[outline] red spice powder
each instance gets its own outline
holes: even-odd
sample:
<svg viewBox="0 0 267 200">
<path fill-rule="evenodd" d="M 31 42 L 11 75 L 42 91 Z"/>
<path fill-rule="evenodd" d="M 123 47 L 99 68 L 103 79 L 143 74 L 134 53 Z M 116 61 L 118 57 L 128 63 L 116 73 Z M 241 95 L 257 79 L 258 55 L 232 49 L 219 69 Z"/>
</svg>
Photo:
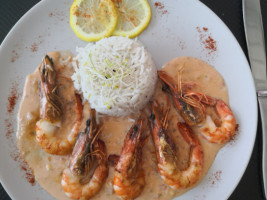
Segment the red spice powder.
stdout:
<svg viewBox="0 0 267 200">
<path fill-rule="evenodd" d="M 23 161 L 20 163 L 20 167 L 25 173 L 25 177 L 28 182 L 33 186 L 35 183 L 35 178 L 33 174 L 31 169 L 30 169 L 25 161 Z"/>
<path fill-rule="evenodd" d="M 199 28 L 201 27 L 196 27 L 197 30 L 199 34 L 199 38 L 201 42 L 201 43 L 204 47 L 204 48 L 208 50 L 208 54 L 210 54 L 217 51 L 217 43 L 212 37 L 210 33 L 208 33 L 208 29 L 207 27 Z"/>
<path fill-rule="evenodd" d="M 196 27 L 197 30 L 200 35 L 199 35 L 201 38 L 202 40 L 203 34 L 201 34 L 202 32 L 200 28 L 201 27 Z"/>
<path fill-rule="evenodd" d="M 162 13 L 162 14 L 166 14 L 168 11 L 167 10 L 163 10 Z"/>
<path fill-rule="evenodd" d="M 13 124 L 12 123 L 10 119 L 5 119 L 6 134 L 6 138 L 10 140 L 12 139 L 12 135 L 14 132 Z"/>
<path fill-rule="evenodd" d="M 208 30 L 208 28 L 207 27 L 203 27 L 203 31 L 207 32 Z"/>
<path fill-rule="evenodd" d="M 18 52 L 17 54 L 16 50 L 13 50 L 12 52 L 12 56 L 10 62 L 12 62 L 12 63 L 16 61 L 16 59 L 20 58 L 19 57 Z"/>
<path fill-rule="evenodd" d="M 30 48 L 32 52 L 37 52 L 38 48 L 37 43 L 34 42 L 31 46 L 31 48 Z"/>
<path fill-rule="evenodd" d="M 27 162 L 21 159 L 21 157 L 19 155 L 17 147 L 15 147 L 13 151 L 10 154 L 11 158 L 16 162 L 17 162 L 20 168 L 24 173 L 24 176 L 23 176 L 32 186 L 35 185 L 35 178 L 33 174 L 33 172 L 28 166 Z"/>
<path fill-rule="evenodd" d="M 164 10 L 165 7 L 163 3 L 159 2 L 155 2 L 154 4 L 158 11 L 161 15 L 161 16 L 167 13 L 169 12 L 165 9 Z"/>
<path fill-rule="evenodd" d="M 205 40 L 205 48 L 208 49 L 213 50 L 211 51 L 216 51 L 217 49 L 216 41 L 212 38 L 209 36 L 208 35 L 208 39 Z"/>
<path fill-rule="evenodd" d="M 214 174 L 214 178 L 215 176 L 216 181 L 220 181 L 221 180 L 221 176 L 222 172 L 220 169 L 218 172 L 217 170 Z"/>
<path fill-rule="evenodd" d="M 35 183 L 35 178 L 32 171 L 28 166 L 28 165 L 25 161 L 20 158 L 17 147 L 14 144 L 13 150 L 10 154 L 11 158 L 18 163 L 20 168 L 24 173 L 24 178 L 32 185 L 36 184 Z M 5 121 L 7 129 L 6 137 L 7 135 L 8 139 L 12 139 L 11 138 L 14 133 L 14 130 L 13 125 L 10 120 L 11 119 L 6 119 Z"/>
<path fill-rule="evenodd" d="M 18 83 L 14 82 L 12 85 L 10 93 L 8 97 L 7 113 L 8 112 L 10 114 L 12 114 L 14 110 L 14 108 L 16 104 L 19 97 L 18 88 Z"/>
<path fill-rule="evenodd" d="M 14 108 L 20 95 L 20 94 L 18 91 L 18 84 L 17 82 L 13 82 L 11 88 L 10 93 L 8 97 L 8 101 L 6 109 L 8 114 L 7 117 L 4 122 L 5 122 L 6 134 L 6 138 L 10 141 L 12 146 L 12 150 L 10 153 L 11 158 L 18 163 L 20 168 L 24 171 L 24 176 L 28 182 L 32 185 L 36 184 L 35 183 L 35 179 L 31 169 L 29 168 L 27 163 L 19 158 L 21 157 L 19 156 L 17 147 L 12 139 L 15 133 L 14 128 L 14 126 L 13 126 L 15 122 L 14 117 Z"/>
<path fill-rule="evenodd" d="M 15 152 L 15 150 L 10 153 L 11 158 L 15 161 L 16 161 L 16 162 L 20 160 L 20 156 L 18 154 L 17 148 Z"/>
<path fill-rule="evenodd" d="M 160 2 L 155 2 L 155 4 L 154 4 L 157 8 L 162 9 L 164 8 L 164 5 Z"/>
<path fill-rule="evenodd" d="M 32 171 L 29 167 L 26 161 L 22 160 L 18 154 L 14 155 L 13 156 L 14 161 L 17 161 L 19 164 L 20 168 L 24 173 L 24 177 L 33 187 L 35 184 L 35 178 Z"/>
<path fill-rule="evenodd" d="M 182 48 L 182 50 L 186 48 L 185 46 L 185 42 L 180 41 L 179 40 L 178 45 L 180 48 L 181 50 Z"/>
<path fill-rule="evenodd" d="M 221 176 L 222 172 L 223 171 L 219 170 L 217 171 L 211 175 L 211 178 L 210 176 L 208 180 L 210 181 L 212 185 L 214 185 L 218 182 L 221 181 Z"/>
<path fill-rule="evenodd" d="M 5 122 L 6 134 L 5 134 L 7 139 L 12 142 L 15 142 L 12 139 L 12 137 L 14 133 L 14 129 L 13 124 L 14 124 L 13 119 L 14 109 L 16 104 L 19 97 L 18 87 L 18 83 L 17 82 L 13 82 L 10 91 L 10 93 L 8 97 L 8 101 L 6 107 L 7 115 L 8 113 L 7 117 L 4 122 Z"/>
</svg>

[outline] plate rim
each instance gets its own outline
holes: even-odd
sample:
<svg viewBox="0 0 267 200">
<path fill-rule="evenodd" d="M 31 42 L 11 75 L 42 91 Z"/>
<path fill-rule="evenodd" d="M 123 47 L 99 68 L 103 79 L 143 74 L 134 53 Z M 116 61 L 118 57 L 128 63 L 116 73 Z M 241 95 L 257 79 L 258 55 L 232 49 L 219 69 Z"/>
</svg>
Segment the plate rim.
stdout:
<svg viewBox="0 0 267 200">
<path fill-rule="evenodd" d="M 191 0 L 191 2 L 197 3 L 205 9 L 208 10 L 209 14 L 212 14 L 214 18 L 224 26 L 224 29 L 228 31 L 233 39 L 237 44 L 242 53 L 243 58 L 246 60 L 247 70 L 249 70 L 250 78 L 252 79 L 253 85 L 253 90 L 255 91 L 254 102 L 253 104 L 255 112 L 256 118 L 255 122 L 254 127 L 252 127 L 255 133 L 253 135 L 253 142 L 251 142 L 248 159 L 246 161 L 246 166 L 244 166 L 238 178 L 238 181 L 236 182 L 234 187 L 232 187 L 232 191 L 229 193 L 227 198 L 231 197 L 230 196 L 236 188 L 243 176 L 247 168 L 253 152 L 253 150 L 255 143 L 257 131 L 258 123 L 258 107 L 256 94 L 256 90 L 254 81 L 253 76 L 250 70 L 250 66 L 247 58 L 240 44 L 236 38 L 227 25 L 223 22 L 221 18 L 216 15 L 210 8 L 203 3 L 197 0 Z M 4 50 L 4 49 L 8 42 L 13 32 L 15 32 L 21 22 L 24 21 L 31 12 L 39 7 L 40 7 L 46 2 L 48 2 L 48 0 L 42 0 L 37 3 L 28 10 L 14 25 L 10 30 L 3 40 L 0 46 L 0 53 L 1 55 Z M 2 171 L 1 173 L 0 171 L 0 181 L 3 187 L 8 194 L 12 199 L 14 198 L 13 193 L 13 192 L 9 190 L 6 186 L 5 181 L 3 181 Z"/>
</svg>

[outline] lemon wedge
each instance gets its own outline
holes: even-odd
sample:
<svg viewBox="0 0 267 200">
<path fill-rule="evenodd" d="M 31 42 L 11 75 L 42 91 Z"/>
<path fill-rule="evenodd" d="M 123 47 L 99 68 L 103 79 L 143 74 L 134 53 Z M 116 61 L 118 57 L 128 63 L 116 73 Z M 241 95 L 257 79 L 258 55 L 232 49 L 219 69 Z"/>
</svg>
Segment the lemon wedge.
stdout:
<svg viewBox="0 0 267 200">
<path fill-rule="evenodd" d="M 90 42 L 99 40 L 105 37 L 110 36 L 115 29 L 117 24 L 118 18 L 117 14 L 116 9 L 112 0 L 75 0 L 72 5 L 70 9 L 70 25 L 73 30 L 78 37 L 83 40 Z"/>
<path fill-rule="evenodd" d="M 116 28 L 112 34 L 116 36 L 127 36 L 131 38 L 138 36 L 148 25 L 150 21 L 151 17 L 151 9 L 149 3 L 145 0 L 113 0 L 114 3 L 116 7 L 118 15 L 118 22 Z"/>
</svg>

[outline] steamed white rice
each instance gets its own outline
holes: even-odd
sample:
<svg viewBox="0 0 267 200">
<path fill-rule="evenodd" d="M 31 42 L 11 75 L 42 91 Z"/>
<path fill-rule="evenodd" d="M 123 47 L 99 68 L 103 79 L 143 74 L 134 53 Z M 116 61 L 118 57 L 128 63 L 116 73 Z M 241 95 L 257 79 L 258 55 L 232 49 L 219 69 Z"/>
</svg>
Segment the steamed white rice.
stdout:
<svg viewBox="0 0 267 200">
<path fill-rule="evenodd" d="M 72 77 L 74 82 L 74 86 L 84 97 L 90 103 L 91 107 L 96 109 L 98 112 L 114 116 L 124 116 L 141 110 L 147 103 L 152 96 L 155 88 L 157 77 L 156 67 L 149 53 L 140 42 L 124 37 L 117 37 L 113 37 L 105 38 L 99 41 L 94 44 L 90 43 L 85 47 L 76 48 L 78 54 L 76 57 L 78 64 L 75 68 L 75 72 Z"/>
</svg>

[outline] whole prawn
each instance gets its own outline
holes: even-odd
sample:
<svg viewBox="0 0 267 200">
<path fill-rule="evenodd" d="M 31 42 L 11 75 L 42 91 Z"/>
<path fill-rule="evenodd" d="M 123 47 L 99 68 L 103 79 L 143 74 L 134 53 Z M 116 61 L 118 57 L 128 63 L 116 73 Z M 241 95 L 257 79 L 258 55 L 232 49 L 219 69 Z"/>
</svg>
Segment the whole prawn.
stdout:
<svg viewBox="0 0 267 200">
<path fill-rule="evenodd" d="M 97 138 L 101 130 L 96 124 L 95 119 L 95 110 L 91 110 L 91 114 L 90 118 L 87 122 L 86 128 L 84 132 L 81 132 L 77 138 L 68 166 L 64 169 L 61 182 L 62 187 L 65 192 L 67 196 L 73 199 L 88 199 L 92 197 L 98 193 L 102 187 L 108 175 L 108 165 L 106 151 L 105 143 L 101 140 Z"/>
<path fill-rule="evenodd" d="M 185 123 L 178 122 L 177 125 L 178 128 L 185 141 L 190 145 L 190 151 L 188 167 L 182 171 L 178 168 L 176 152 L 176 147 L 174 143 L 171 139 L 167 132 L 168 124 L 168 117 L 169 109 L 164 111 L 160 108 L 158 103 L 155 100 L 152 104 L 152 113 L 150 118 L 151 124 L 151 129 L 153 137 L 156 153 L 158 164 L 157 163 L 158 170 L 162 178 L 166 184 L 175 189 L 182 189 L 190 187 L 198 181 L 202 173 L 203 169 L 203 152 L 202 147 L 197 137 L 192 131 L 190 127 Z M 164 113 L 166 113 L 162 116 L 159 116 Z"/>
<path fill-rule="evenodd" d="M 47 54 L 43 60 L 39 68 L 41 86 L 40 93 L 41 104 L 40 113 L 40 120 L 36 124 L 36 140 L 40 147 L 47 153 L 51 154 L 62 155 L 70 153 L 73 147 L 81 125 L 82 119 L 82 109 L 83 109 L 81 101 L 80 96 L 76 94 L 73 94 L 75 103 L 75 107 L 76 117 L 74 124 L 67 137 L 61 137 L 61 123 L 63 116 L 63 107 L 62 103 L 61 98 L 58 94 L 58 86 L 56 82 L 56 71 L 52 60 Z"/>
<path fill-rule="evenodd" d="M 144 144 L 144 141 L 141 136 L 142 132 L 142 127 L 143 121 L 140 119 L 134 124 L 128 132 L 126 136 L 118 162 L 115 168 L 114 177 L 114 184 L 113 186 L 115 193 L 123 199 L 133 199 L 139 196 L 143 190 L 145 183 L 145 175 L 141 165 L 142 155 L 142 148 Z"/>
<path fill-rule="evenodd" d="M 200 131 L 204 138 L 210 142 L 219 144 L 224 143 L 230 140 L 234 136 L 236 127 L 236 123 L 235 118 L 229 106 L 223 101 L 199 92 L 191 91 L 187 85 L 182 83 L 181 78 L 181 69 L 179 69 L 178 74 L 178 82 L 176 86 L 175 81 L 164 71 L 158 71 L 158 75 L 167 87 L 165 90 L 170 93 L 175 106 L 179 111 L 186 123 L 190 126 L 194 126 L 196 125 L 200 127 Z M 206 107 L 208 106 L 213 107 L 220 118 L 222 123 L 217 127 L 210 116 L 206 114 Z"/>
</svg>

